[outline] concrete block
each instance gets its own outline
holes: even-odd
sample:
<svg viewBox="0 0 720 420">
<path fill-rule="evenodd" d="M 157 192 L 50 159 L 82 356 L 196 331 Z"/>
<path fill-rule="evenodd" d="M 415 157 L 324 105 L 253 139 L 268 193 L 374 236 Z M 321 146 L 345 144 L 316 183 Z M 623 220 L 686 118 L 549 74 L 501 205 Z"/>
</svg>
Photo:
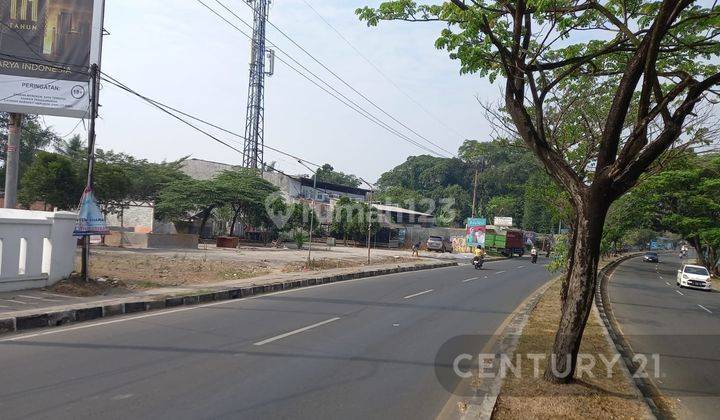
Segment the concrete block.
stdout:
<svg viewBox="0 0 720 420">
<path fill-rule="evenodd" d="M 124 313 L 128 314 L 131 313 L 141 312 L 146 311 L 146 302 L 129 302 L 124 304 Z"/>
<path fill-rule="evenodd" d="M 79 309 L 75 310 L 76 316 L 76 321 L 80 322 L 90 320 L 101 318 L 103 317 L 103 308 L 99 306 L 97 307 Z"/>
<path fill-rule="evenodd" d="M 264 291 L 264 286 L 254 286 L 252 289 L 252 293 L 253 295 L 262 294 Z"/>
<path fill-rule="evenodd" d="M 241 289 L 241 297 L 245 297 L 252 296 L 255 294 L 255 288 L 253 287 L 246 287 Z"/>
<path fill-rule="evenodd" d="M 199 296 L 195 295 L 191 296 L 185 296 L 182 301 L 183 303 L 183 305 L 191 305 L 198 304 L 199 302 Z"/>
<path fill-rule="evenodd" d="M 215 300 L 215 293 L 205 293 L 207 294 L 202 294 L 198 296 L 198 299 L 199 303 L 206 303 L 211 302 Z"/>
<path fill-rule="evenodd" d="M 183 297 L 173 297 L 165 299 L 165 307 L 168 308 L 179 306 L 183 305 Z"/>
<path fill-rule="evenodd" d="M 216 292 L 213 294 L 214 296 L 213 300 L 217 300 L 218 301 L 222 300 L 226 300 L 230 299 L 230 292 L 228 291 L 223 291 L 219 292 Z"/>
<path fill-rule="evenodd" d="M 76 314 L 75 310 L 69 310 L 71 311 L 66 311 L 50 313 L 48 315 L 48 324 L 51 326 L 58 326 L 68 324 L 76 321 Z"/>
<path fill-rule="evenodd" d="M 146 310 L 150 311 L 151 310 L 155 310 L 162 309 L 166 308 L 166 301 L 164 300 L 152 300 L 154 301 L 149 301 L 145 302 Z"/>
<path fill-rule="evenodd" d="M 50 326 L 48 314 L 37 314 L 39 315 L 22 316 L 16 318 L 16 330 L 19 331 L 36 328 L 41 328 Z"/>
<path fill-rule="evenodd" d="M 232 289 L 228 291 L 229 299 L 237 299 L 242 297 L 242 289 L 240 288 L 236 288 L 238 289 Z"/>
<path fill-rule="evenodd" d="M 15 332 L 16 330 L 15 318 L 8 318 L 6 319 L 0 319 L 0 334 L 6 333 Z"/>
<path fill-rule="evenodd" d="M 103 309 L 103 317 L 113 316 L 116 315 L 120 315 L 124 313 L 124 305 L 122 304 L 115 304 L 111 305 L 107 305 L 103 306 L 102 311 Z"/>
</svg>

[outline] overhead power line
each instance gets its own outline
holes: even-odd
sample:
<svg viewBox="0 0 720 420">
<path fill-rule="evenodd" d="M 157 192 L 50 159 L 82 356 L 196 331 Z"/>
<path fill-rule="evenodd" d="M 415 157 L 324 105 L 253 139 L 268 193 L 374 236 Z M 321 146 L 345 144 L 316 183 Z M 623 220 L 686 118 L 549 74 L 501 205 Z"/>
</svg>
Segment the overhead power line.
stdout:
<svg viewBox="0 0 720 420">
<path fill-rule="evenodd" d="M 461 138 L 468 138 L 460 133 L 453 127 L 448 124 L 439 117 L 427 109 L 422 103 L 418 101 L 403 89 L 377 65 L 364 54 L 345 36 L 320 13 L 311 3 L 306 0 L 302 0 L 318 17 L 322 22 L 326 25 L 360 57 L 366 62 L 391 85 L 424 112 L 444 127 L 454 133 Z"/>
<path fill-rule="evenodd" d="M 360 91 L 354 87 L 343 78 L 316 57 L 305 48 L 297 42 L 289 35 L 279 27 L 269 20 L 268 21 L 269 24 L 282 35 L 324 69 L 327 71 L 343 84 L 354 92 L 379 111 L 415 135 L 429 144 L 453 156 L 454 154 L 436 143 L 430 140 L 389 113 Z M 219 0 L 214 0 L 224 8 L 237 17 L 232 11 Z M 243 3 L 252 9 L 253 7 L 250 3 L 244 2 Z"/>
<path fill-rule="evenodd" d="M 281 62 L 307 80 L 336 99 L 344 105 L 348 107 L 370 121 L 403 140 L 416 146 L 430 153 L 438 156 L 442 155 L 410 138 L 392 127 L 371 113 L 338 90 L 322 78 L 313 72 L 281 48 L 268 40 L 269 43 L 278 51 L 284 54 L 294 63 L 308 73 L 308 75 L 283 59 L 280 55 L 276 54 L 276 59 Z M 230 21 L 224 16 L 201 0 L 195 0 L 210 11 L 219 18 L 249 39 L 252 38 L 236 25 Z M 218 3 L 222 6 L 237 19 L 249 28 L 253 27 L 231 10 L 218 1 Z"/>
<path fill-rule="evenodd" d="M 144 95 L 138 92 L 106 73 L 102 72 L 102 79 L 108 83 L 117 87 L 124 91 L 133 95 L 143 100 L 168 115 L 201 133 L 215 141 L 241 154 L 243 151 L 227 143 L 225 140 L 221 139 L 181 117 L 183 116 L 244 140 L 244 136 L 203 119 L 168 105 Z M 310 165 L 317 167 L 322 167 L 320 165 L 271 146 L 265 145 L 266 148 L 285 156 L 302 161 Z"/>
</svg>

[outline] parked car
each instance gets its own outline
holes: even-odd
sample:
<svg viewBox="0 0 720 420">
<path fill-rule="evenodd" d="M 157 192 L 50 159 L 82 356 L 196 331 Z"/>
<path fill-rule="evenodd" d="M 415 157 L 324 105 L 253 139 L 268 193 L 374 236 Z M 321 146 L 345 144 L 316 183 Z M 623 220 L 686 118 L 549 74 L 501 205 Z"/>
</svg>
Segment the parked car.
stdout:
<svg viewBox="0 0 720 420">
<path fill-rule="evenodd" d="M 705 267 L 696 265 L 683 265 L 682 269 L 677 272 L 676 284 L 682 288 L 685 287 L 711 291 L 712 289 L 710 274 Z"/>
<path fill-rule="evenodd" d="M 646 262 L 653 262 L 658 263 L 659 261 L 658 255 L 657 252 L 646 252 L 644 255 L 643 260 Z"/>
<path fill-rule="evenodd" d="M 428 251 L 448 252 L 452 252 L 453 247 L 450 238 L 442 236 L 430 236 L 427 241 L 426 247 Z"/>
</svg>

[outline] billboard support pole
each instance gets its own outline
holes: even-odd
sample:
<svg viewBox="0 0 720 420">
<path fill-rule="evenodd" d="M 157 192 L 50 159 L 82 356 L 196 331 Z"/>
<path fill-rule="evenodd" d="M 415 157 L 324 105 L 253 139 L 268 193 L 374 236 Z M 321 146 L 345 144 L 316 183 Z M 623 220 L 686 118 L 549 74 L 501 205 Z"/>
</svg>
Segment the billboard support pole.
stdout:
<svg viewBox="0 0 720 420">
<path fill-rule="evenodd" d="M 87 162 L 87 177 L 86 190 L 91 190 L 93 186 L 93 175 L 95 156 L 95 138 L 96 140 L 95 125 L 96 119 L 98 112 L 98 99 L 99 68 L 97 64 L 92 64 L 90 70 L 91 93 L 90 102 L 90 121 L 88 135 Z M 88 235 L 83 237 L 82 258 L 82 266 L 81 273 L 84 281 L 88 281 L 89 277 L 90 241 L 90 236 Z"/>
<path fill-rule="evenodd" d="M 4 208 L 15 209 L 17 202 L 17 194 L 19 169 L 20 147 L 21 131 L 23 119 L 23 114 L 15 113 L 10 113 L 9 116 L 7 150 L 4 198 Z"/>
</svg>

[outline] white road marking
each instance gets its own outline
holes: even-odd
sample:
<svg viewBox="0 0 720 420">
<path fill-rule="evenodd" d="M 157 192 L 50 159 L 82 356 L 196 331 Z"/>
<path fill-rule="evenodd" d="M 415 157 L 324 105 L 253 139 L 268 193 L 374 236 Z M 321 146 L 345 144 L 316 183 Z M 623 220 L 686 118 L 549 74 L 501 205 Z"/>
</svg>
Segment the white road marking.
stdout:
<svg viewBox="0 0 720 420">
<path fill-rule="evenodd" d="M 57 297 L 67 299 L 71 299 L 74 297 L 72 296 L 63 295 L 47 292 L 41 292 L 39 293 L 43 295 Z"/>
<path fill-rule="evenodd" d="M 49 302 L 58 302 L 61 300 L 53 299 L 49 299 L 45 298 L 37 297 L 26 295 L 19 295 L 17 296 L 26 299 L 37 300 Z"/>
<path fill-rule="evenodd" d="M 408 273 L 394 273 L 384 276 L 379 276 L 364 278 L 353 279 L 340 282 L 326 283 L 318 285 L 286 290 L 258 295 L 251 296 L 240 299 L 233 299 L 172 309 L 155 311 L 150 313 L 134 316 L 125 316 L 115 319 L 106 321 L 90 322 L 77 326 L 56 328 L 46 331 L 15 336 L 10 338 L 0 339 L 0 343 L 18 341 L 42 336 L 51 335 L 80 330 L 102 326 L 160 316 L 169 315 L 182 312 L 199 310 L 216 306 L 235 304 L 248 300 L 261 299 L 266 297 L 286 294 L 309 290 L 316 288 L 338 286 L 355 283 L 356 282 L 376 280 L 383 277 L 393 277 L 400 276 Z M 450 268 L 458 268 L 456 267 L 447 267 Z"/>
<path fill-rule="evenodd" d="M 684 296 L 684 294 L 678 290 L 675 290 L 675 292 L 679 294 Z"/>
<path fill-rule="evenodd" d="M 336 321 L 340 319 L 339 317 L 335 317 L 330 319 L 320 322 L 301 328 L 273 337 L 254 343 L 255 346 L 261 346 L 293 335 L 304 332 L 317 327 Z"/>
<path fill-rule="evenodd" d="M 11 303 L 15 303 L 25 305 L 29 304 L 29 303 L 17 300 L 0 299 L 0 301 L 8 302 Z"/>
<path fill-rule="evenodd" d="M 486 275 L 482 278 L 486 279 L 489 277 Z"/>
<path fill-rule="evenodd" d="M 426 294 L 434 291 L 434 289 L 429 289 L 422 292 L 417 293 L 413 294 L 403 297 L 403 299 L 409 299 Z"/>
<path fill-rule="evenodd" d="M 702 305 L 698 304 L 698 306 L 707 312 L 712 314 L 712 312 L 708 309 Z"/>
<path fill-rule="evenodd" d="M 474 277 L 470 278 L 467 279 L 463 280 L 462 279 L 462 283 L 464 283 L 479 279 L 478 277 Z"/>
<path fill-rule="evenodd" d="M 665 282 L 666 285 L 670 286 L 672 285 L 668 282 Z"/>
<path fill-rule="evenodd" d="M 661 276 L 658 277 L 662 280 L 665 279 Z"/>
<path fill-rule="evenodd" d="M 497 275 L 507 272 L 505 271 L 499 271 L 495 273 Z"/>
<path fill-rule="evenodd" d="M 522 265 L 515 268 L 521 269 L 519 268 L 526 268 L 524 267 L 526 266 Z"/>
</svg>

